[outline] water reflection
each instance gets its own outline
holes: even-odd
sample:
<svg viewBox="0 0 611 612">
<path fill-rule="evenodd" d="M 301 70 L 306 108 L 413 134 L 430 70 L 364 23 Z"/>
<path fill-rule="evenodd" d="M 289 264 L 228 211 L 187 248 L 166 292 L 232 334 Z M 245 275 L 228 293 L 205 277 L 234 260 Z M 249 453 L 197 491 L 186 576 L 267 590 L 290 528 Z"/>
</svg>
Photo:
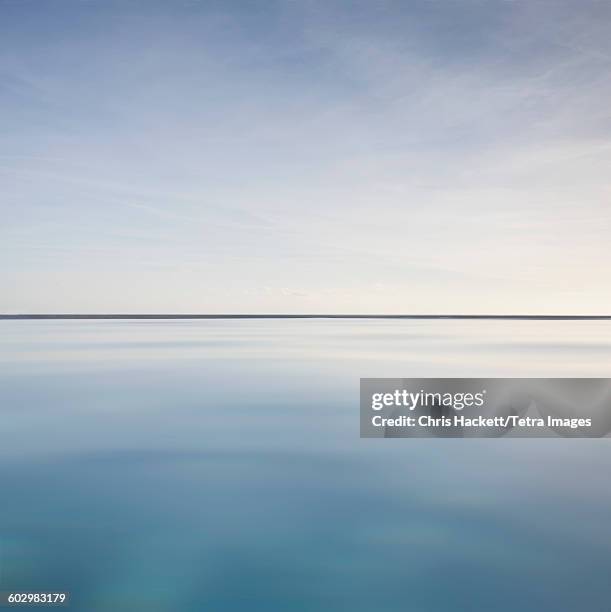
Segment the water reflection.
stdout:
<svg viewBox="0 0 611 612">
<path fill-rule="evenodd" d="M 611 458 L 609 440 L 359 440 L 358 377 L 477 376 L 609 376 L 607 351 L 611 346 L 610 322 L 308 321 L 73 321 L 1 322 L 0 359 L 0 491 L 0 589 L 65 589 L 73 591 L 72 609 L 85 611 L 306 610 L 546 610 L 608 609 L 611 596 L 607 569 L 611 560 L 607 463 Z"/>
</svg>

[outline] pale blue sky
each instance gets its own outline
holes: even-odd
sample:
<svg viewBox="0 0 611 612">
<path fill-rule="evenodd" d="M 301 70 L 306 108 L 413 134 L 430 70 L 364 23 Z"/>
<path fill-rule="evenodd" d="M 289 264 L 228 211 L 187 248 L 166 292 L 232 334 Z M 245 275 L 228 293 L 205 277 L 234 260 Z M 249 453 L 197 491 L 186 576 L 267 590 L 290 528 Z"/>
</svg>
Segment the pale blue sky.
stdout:
<svg viewBox="0 0 611 612">
<path fill-rule="evenodd" d="M 442 312 L 611 313 L 611 27 L 610 1 L 437 0 L 392 2 L 135 2 L 0 0 L 0 312 Z"/>
</svg>

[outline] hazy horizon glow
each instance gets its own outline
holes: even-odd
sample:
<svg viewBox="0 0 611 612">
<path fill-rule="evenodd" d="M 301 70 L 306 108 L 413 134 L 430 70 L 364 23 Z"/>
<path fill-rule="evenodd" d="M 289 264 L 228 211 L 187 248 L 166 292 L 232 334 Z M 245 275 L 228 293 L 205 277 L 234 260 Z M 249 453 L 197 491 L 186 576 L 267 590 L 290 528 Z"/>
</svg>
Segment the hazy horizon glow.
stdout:
<svg viewBox="0 0 611 612">
<path fill-rule="evenodd" d="M 611 290 L 607 278 L 611 262 L 611 4 L 607 2 L 532 1 L 296 2 L 0 2 L 0 286 L 0 312 L 351 312 L 406 313 L 449 312 L 605 314 L 611 312 Z"/>
</svg>

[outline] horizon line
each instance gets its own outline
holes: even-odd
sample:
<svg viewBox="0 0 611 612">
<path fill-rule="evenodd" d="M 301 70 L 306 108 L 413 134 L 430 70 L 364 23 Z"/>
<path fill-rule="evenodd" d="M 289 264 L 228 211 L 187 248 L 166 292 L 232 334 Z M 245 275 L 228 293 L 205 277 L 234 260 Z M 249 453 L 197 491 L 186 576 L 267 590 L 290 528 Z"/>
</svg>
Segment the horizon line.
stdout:
<svg viewBox="0 0 611 612">
<path fill-rule="evenodd" d="M 233 313 L 213 314 L 141 313 L 113 313 L 99 314 L 65 313 L 47 314 L 0 314 L 0 320 L 116 320 L 120 319 L 135 320 L 160 320 L 164 319 L 177 320 L 198 319 L 202 320 L 239 319 L 393 319 L 416 320 L 439 319 L 470 320 L 611 320 L 611 315 L 579 315 L 523 314 L 323 314 L 318 313 L 304 314 L 289 314 L 285 313 L 269 314 L 239 314 Z"/>
</svg>

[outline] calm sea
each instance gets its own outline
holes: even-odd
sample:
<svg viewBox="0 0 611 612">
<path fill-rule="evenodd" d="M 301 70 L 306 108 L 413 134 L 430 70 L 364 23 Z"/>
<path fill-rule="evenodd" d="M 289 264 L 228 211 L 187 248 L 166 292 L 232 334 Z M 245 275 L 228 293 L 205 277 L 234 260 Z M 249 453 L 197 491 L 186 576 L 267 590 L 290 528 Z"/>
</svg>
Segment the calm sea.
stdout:
<svg viewBox="0 0 611 612">
<path fill-rule="evenodd" d="M 293 611 L 408 612 L 549 612 L 611 610 L 611 439 L 379 440 L 359 439 L 359 377 L 550 377 L 611 376 L 611 322 L 228 320 L 222 321 L 0 321 L 0 590 L 71 590 L 71 610 L 90 612 Z"/>
</svg>

